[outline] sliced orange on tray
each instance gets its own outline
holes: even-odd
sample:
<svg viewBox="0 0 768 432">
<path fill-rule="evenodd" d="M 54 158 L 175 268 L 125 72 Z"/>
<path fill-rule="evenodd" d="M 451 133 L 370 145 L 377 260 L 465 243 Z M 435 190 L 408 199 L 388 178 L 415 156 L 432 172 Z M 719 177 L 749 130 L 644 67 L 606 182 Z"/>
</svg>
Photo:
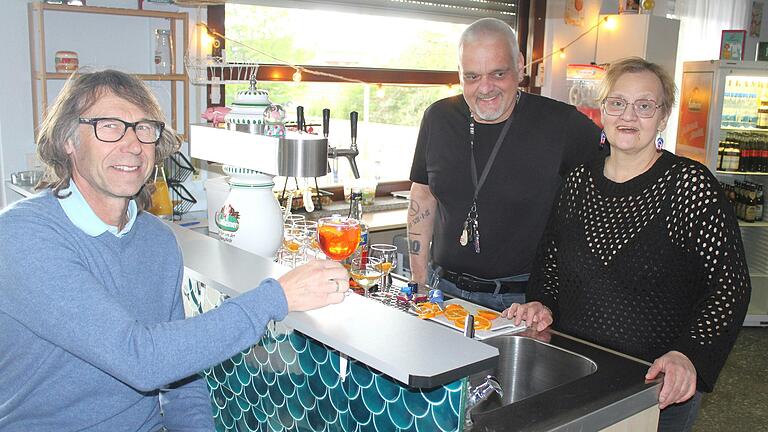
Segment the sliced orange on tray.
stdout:
<svg viewBox="0 0 768 432">
<path fill-rule="evenodd" d="M 489 330 L 492 326 L 492 322 L 488 319 L 478 315 L 474 317 L 475 330 Z M 457 320 L 452 320 L 455 326 L 459 328 L 464 329 L 465 319 L 461 319 Z"/>
<path fill-rule="evenodd" d="M 419 312 L 418 313 L 419 318 L 426 319 L 433 318 L 443 313 L 437 304 L 426 302 L 422 303 L 415 305 Z"/>
<path fill-rule="evenodd" d="M 481 309 L 477 311 L 477 316 L 479 316 L 487 319 L 492 321 L 500 316 L 500 313 L 499 313 L 495 311 L 483 309 Z"/>
</svg>

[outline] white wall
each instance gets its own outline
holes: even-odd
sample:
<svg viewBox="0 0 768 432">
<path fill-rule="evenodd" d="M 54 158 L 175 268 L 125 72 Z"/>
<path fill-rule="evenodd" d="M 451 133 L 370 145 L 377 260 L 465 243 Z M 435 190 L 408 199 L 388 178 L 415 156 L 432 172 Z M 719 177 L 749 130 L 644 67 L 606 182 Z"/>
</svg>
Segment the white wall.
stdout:
<svg viewBox="0 0 768 432">
<path fill-rule="evenodd" d="M 127 17 L 117 17 L 92 14 L 46 13 L 46 60 L 49 72 L 53 70 L 53 53 L 58 50 L 69 49 L 79 52 L 80 66 L 89 65 L 98 68 L 110 67 L 128 72 L 152 73 L 151 53 L 154 48 L 153 29 L 163 24 L 155 20 Z M 33 118 L 27 8 L 28 0 L 3 0 L 3 12 L 0 16 L 0 36 L 4 42 L 1 54 L 5 60 L 4 67 L 0 68 L 0 93 L 3 101 L 0 105 L 0 179 L 8 181 L 11 173 L 32 168 L 28 163 L 35 151 L 33 125 Z M 205 8 L 183 8 L 172 5 L 145 2 L 144 9 L 189 12 L 189 28 L 190 40 L 187 47 L 194 53 L 198 53 L 196 23 L 206 19 Z M 205 87 L 192 86 L 190 92 L 190 120 L 196 122 L 205 103 Z M 137 9 L 137 0 L 88 0 L 88 6 L 119 7 Z M 149 83 L 169 116 L 170 88 L 168 83 Z M 19 199 L 19 195 L 3 186 L 0 190 L 0 207 Z M 53 100 L 63 85 L 63 81 L 49 81 L 49 100 Z M 118 44 L 118 54 L 111 56 L 103 54 L 115 46 L 115 40 Z M 184 55 L 179 51 L 177 61 L 182 61 Z M 183 121 L 183 114 L 179 112 L 179 121 Z"/>
<path fill-rule="evenodd" d="M 597 23 L 600 14 L 615 14 L 618 10 L 618 0 L 584 0 L 584 18 L 582 27 L 566 24 L 564 19 L 565 13 L 566 0 L 549 0 L 547 4 L 544 51 L 545 55 L 567 45 Z M 544 61 L 545 76 L 542 94 L 551 98 L 567 102 L 566 77 L 566 64 L 588 64 L 596 61 L 596 41 L 598 37 L 598 32 L 607 32 L 603 25 L 583 37 L 566 49 L 565 59 L 556 54 Z M 666 0 L 656 0 L 656 5 L 653 11 L 654 15 L 665 16 L 667 7 Z"/>
<path fill-rule="evenodd" d="M 760 41 L 764 42 L 768 41 L 768 1 L 764 0 L 759 0 L 763 5 L 763 14 L 759 35 L 759 37 L 750 36 L 749 31 L 749 27 L 752 17 L 752 2 L 749 2 L 746 12 L 745 22 L 746 24 L 744 30 L 747 30 L 747 38 L 745 42 L 745 55 L 744 60 L 752 61 L 756 59 L 756 55 L 757 45 Z"/>
</svg>

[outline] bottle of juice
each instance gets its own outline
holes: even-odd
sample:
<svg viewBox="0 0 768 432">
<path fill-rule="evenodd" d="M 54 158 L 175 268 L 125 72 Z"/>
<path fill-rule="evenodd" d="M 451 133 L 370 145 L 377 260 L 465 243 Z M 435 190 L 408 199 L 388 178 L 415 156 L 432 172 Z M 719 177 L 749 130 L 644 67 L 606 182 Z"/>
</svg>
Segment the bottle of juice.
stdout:
<svg viewBox="0 0 768 432">
<path fill-rule="evenodd" d="M 166 177 L 163 166 L 156 166 L 155 174 L 153 184 L 154 190 L 151 196 L 151 207 L 147 210 L 151 213 L 163 219 L 172 219 L 173 213 L 173 208 L 170 197 L 170 192 L 168 186 Z"/>
</svg>

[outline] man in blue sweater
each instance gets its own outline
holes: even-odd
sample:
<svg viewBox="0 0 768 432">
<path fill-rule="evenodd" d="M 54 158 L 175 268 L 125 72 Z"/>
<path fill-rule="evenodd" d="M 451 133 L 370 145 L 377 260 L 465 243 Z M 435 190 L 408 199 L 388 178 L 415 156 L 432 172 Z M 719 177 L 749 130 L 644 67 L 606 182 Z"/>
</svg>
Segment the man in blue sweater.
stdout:
<svg viewBox="0 0 768 432">
<path fill-rule="evenodd" d="M 334 261 L 316 261 L 297 268 L 277 280 L 268 279 L 249 292 L 225 302 L 217 309 L 185 321 L 181 293 L 183 269 L 181 254 L 170 228 L 145 210 L 149 205 L 149 193 L 144 186 L 155 164 L 174 151 L 177 142 L 174 132 L 164 125 L 161 110 L 148 88 L 139 80 L 121 72 L 105 71 L 82 75 L 68 82 L 42 125 L 38 139 L 38 153 L 48 169 L 41 185 L 46 191 L 2 210 L 0 219 L 0 431 L 212 431 L 214 427 L 207 386 L 195 373 L 226 359 L 258 342 L 269 320 L 280 320 L 290 311 L 306 310 L 342 301 L 348 288 L 346 271 Z"/>
</svg>

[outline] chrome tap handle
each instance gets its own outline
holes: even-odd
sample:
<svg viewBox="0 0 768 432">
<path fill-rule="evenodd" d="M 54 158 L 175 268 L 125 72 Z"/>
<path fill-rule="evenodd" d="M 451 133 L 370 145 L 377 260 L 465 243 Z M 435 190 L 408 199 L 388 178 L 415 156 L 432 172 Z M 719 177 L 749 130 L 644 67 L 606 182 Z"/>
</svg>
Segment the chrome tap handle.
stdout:
<svg viewBox="0 0 768 432">
<path fill-rule="evenodd" d="M 322 118 L 323 136 L 327 139 L 329 135 L 330 112 L 330 109 L 326 108 L 322 110 Z"/>
<path fill-rule="evenodd" d="M 351 149 L 356 152 L 357 149 L 357 134 L 358 116 L 358 112 L 352 111 L 350 114 L 351 139 Z M 360 178 L 357 175 L 356 178 Z"/>
<path fill-rule="evenodd" d="M 306 126 L 304 114 L 304 110 L 303 106 L 297 106 L 297 117 L 296 121 L 297 125 L 297 131 L 300 132 L 305 132 L 306 130 Z"/>
</svg>

